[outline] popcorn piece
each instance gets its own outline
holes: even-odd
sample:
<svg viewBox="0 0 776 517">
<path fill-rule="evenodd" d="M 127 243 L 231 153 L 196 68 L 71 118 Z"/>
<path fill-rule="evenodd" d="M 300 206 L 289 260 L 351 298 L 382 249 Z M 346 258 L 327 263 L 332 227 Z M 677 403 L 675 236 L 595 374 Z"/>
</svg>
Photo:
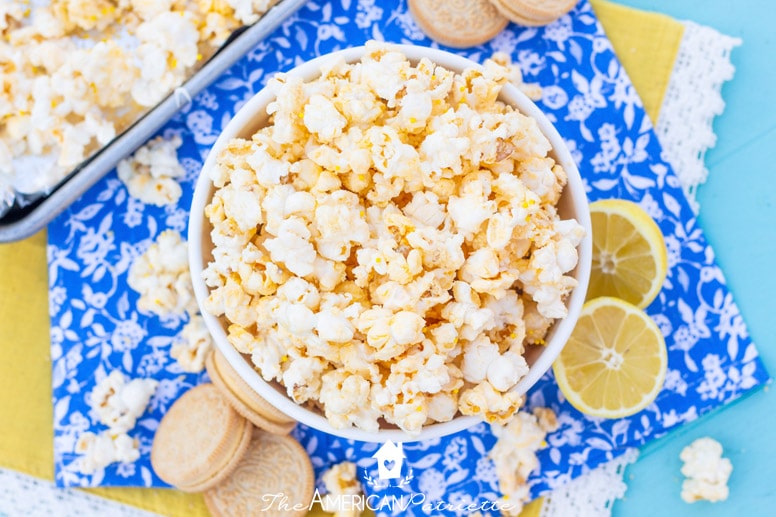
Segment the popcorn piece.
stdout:
<svg viewBox="0 0 776 517">
<path fill-rule="evenodd" d="M 171 230 L 165 230 L 158 235 L 156 242 L 150 245 L 146 252 L 135 260 L 130 267 L 127 280 L 129 287 L 141 294 L 136 306 L 142 310 L 153 313 L 163 317 L 172 314 L 182 315 L 183 313 L 196 314 L 198 309 L 194 295 L 188 265 L 187 242 L 182 240 L 178 232 Z"/>
<path fill-rule="evenodd" d="M 689 504 L 700 500 L 706 500 L 712 502 L 722 501 L 728 498 L 729 490 L 726 484 L 733 469 L 730 460 L 722 457 L 723 449 L 720 443 L 709 437 L 704 437 L 696 440 L 681 451 L 680 458 L 684 463 L 680 472 L 686 477 L 682 485 L 681 498 Z"/>
<path fill-rule="evenodd" d="M 533 413 L 537 420 L 539 427 L 547 433 L 551 433 L 556 431 L 559 429 L 560 425 L 555 414 L 550 408 L 538 407 L 533 410 Z"/>
<path fill-rule="evenodd" d="M 361 515 L 363 508 L 357 505 L 351 504 L 352 498 L 344 498 L 341 496 L 358 496 L 364 493 L 357 476 L 357 466 L 354 462 L 344 461 L 330 467 L 322 476 L 322 480 L 328 493 L 327 497 L 322 498 L 322 506 L 324 511 L 333 513 L 334 517 L 357 517 Z"/>
<path fill-rule="evenodd" d="M 190 316 L 189 322 L 184 326 L 178 341 L 171 346 L 170 356 L 177 360 L 183 371 L 188 372 L 200 372 L 204 369 L 206 357 L 212 348 L 212 339 L 201 315 L 197 314 Z"/>
<path fill-rule="evenodd" d="M 549 156 L 550 144 L 534 120 L 496 101 L 503 84 L 519 77 L 519 69 L 496 63 L 456 74 L 425 60 L 413 64 L 388 44 L 370 43 L 361 62 L 327 61 L 318 78 L 305 83 L 294 75 L 276 74 L 267 85 L 277 97 L 267 106 L 270 121 L 249 138 L 228 142 L 211 174 L 216 191 L 205 212 L 212 226 L 213 258 L 203 274 L 211 290 L 207 310 L 228 320 L 230 341 L 239 351 L 250 354 L 265 380 L 281 382 L 293 400 L 317 405 L 335 427 L 377 429 L 380 418 L 415 434 L 429 421 L 448 421 L 460 413 L 500 422 L 508 421 L 524 400 L 511 390 L 529 370 L 522 353 L 527 345 L 541 343 L 554 320 L 566 315 L 565 299 L 575 284 L 569 273 L 576 265 L 581 226 L 574 221 L 560 221 L 555 205 L 565 184 L 565 171 Z"/>
<path fill-rule="evenodd" d="M 499 348 L 497 344 L 492 343 L 487 337 L 483 336 L 466 344 L 464 350 L 463 361 L 461 367 L 464 376 L 464 380 L 471 383 L 478 384 L 486 379 L 488 370 L 491 364 L 499 359 Z"/>
<path fill-rule="evenodd" d="M 113 434 L 125 433 L 134 428 L 137 418 L 144 413 L 149 401 L 156 389 L 158 382 L 151 379 L 134 379 L 128 382 L 119 370 L 114 370 L 95 386 L 91 394 L 91 406 L 96 413 L 100 422 L 108 426 Z"/>
<path fill-rule="evenodd" d="M 515 516 L 519 515 L 525 503 L 530 502 L 530 494 L 527 479 L 530 473 L 540 465 L 535 452 L 546 446 L 545 440 L 547 431 L 537 420 L 537 416 L 524 412 L 518 412 L 512 419 L 502 425 L 492 424 L 491 429 L 498 440 L 489 453 L 489 458 L 494 461 L 498 478 L 499 488 L 503 495 L 501 499 L 504 515 Z M 545 421 L 556 418 L 549 408 L 536 408 L 543 416 Z"/>
<path fill-rule="evenodd" d="M 303 119 L 306 127 L 310 132 L 316 134 L 321 142 L 326 143 L 341 135 L 347 121 L 339 112 L 334 104 L 324 96 L 318 94 L 311 97 L 305 106 Z"/>
<path fill-rule="evenodd" d="M 171 11 L 162 13 L 141 23 L 137 28 L 136 35 L 141 44 L 135 51 L 140 61 L 140 77 L 134 84 L 131 91 L 133 100 L 142 106 L 154 106 L 159 102 L 185 79 L 186 70 L 197 62 L 199 33 L 194 21 L 187 18 L 181 13 Z"/>
<path fill-rule="evenodd" d="M 288 388 L 290 394 L 295 401 L 299 403 L 303 403 L 311 399 L 315 399 L 321 388 L 321 377 L 325 370 L 327 364 L 323 359 L 316 357 L 301 357 L 289 363 L 288 367 L 283 373 L 283 382 Z"/>
<path fill-rule="evenodd" d="M 523 397 L 514 392 L 500 393 L 486 379 L 474 387 L 462 392 L 459 401 L 459 408 L 462 414 L 473 416 L 477 416 L 490 423 L 507 421 L 525 401 Z"/>
<path fill-rule="evenodd" d="M 81 455 L 78 460 L 79 471 L 83 474 L 88 475 L 93 474 L 116 462 L 131 463 L 137 460 L 140 455 L 138 441 L 123 433 L 114 433 L 110 431 L 104 431 L 99 434 L 88 432 L 83 433 L 79 438 L 75 446 L 75 452 Z"/>
<path fill-rule="evenodd" d="M 9 0 L 0 5 L 0 33 L 1 33 L 8 29 L 14 21 L 21 21 L 25 16 L 25 5 L 20 1 Z"/>
<path fill-rule="evenodd" d="M 127 187 L 130 195 L 148 204 L 159 206 L 176 203 L 182 194 L 182 190 L 176 179 L 184 176 L 185 171 L 177 158 L 176 150 L 182 143 L 180 137 L 176 136 L 169 140 L 159 137 L 152 140 L 137 150 L 132 157 L 120 161 L 117 167 L 118 177 Z"/>
<path fill-rule="evenodd" d="M 277 0 L 226 0 L 226 3 L 233 8 L 235 17 L 244 25 L 250 25 L 259 20 L 261 14 L 269 10 L 273 5 L 277 3 Z"/>
<path fill-rule="evenodd" d="M 136 12 L 143 20 L 149 20 L 171 10 L 173 2 L 173 0 L 128 0 L 131 6 L 132 10 Z"/>
<path fill-rule="evenodd" d="M 264 243 L 264 247 L 270 252 L 273 261 L 283 264 L 290 272 L 301 277 L 307 276 L 314 272 L 314 266 L 317 254 L 310 240 L 312 235 L 306 224 L 301 218 L 291 217 L 282 222 L 276 238 L 267 239 Z"/>
<path fill-rule="evenodd" d="M 512 63 L 509 54 L 502 52 L 495 52 L 490 58 L 485 60 L 484 65 L 490 71 L 495 64 L 505 70 L 493 71 L 492 73 L 499 75 L 503 74 L 509 82 L 517 87 L 532 100 L 536 101 L 542 98 L 542 91 L 541 86 L 537 83 L 525 83 L 519 65 Z"/>
<path fill-rule="evenodd" d="M 326 373 L 321 377 L 322 384 L 319 399 L 325 410 L 325 414 L 333 426 L 341 428 L 356 424 L 362 429 L 374 431 L 378 429 L 377 419 L 381 415 L 372 406 L 370 402 L 370 382 L 359 375 L 335 370 Z"/>
<path fill-rule="evenodd" d="M 498 357 L 495 361 L 491 362 L 487 370 L 487 380 L 498 391 L 505 392 L 509 390 L 517 384 L 518 380 L 528 374 L 529 370 L 528 364 L 523 356 L 514 352 L 506 352 Z"/>
<path fill-rule="evenodd" d="M 458 402 L 457 397 L 453 394 L 444 392 L 433 395 L 429 400 L 428 405 L 428 417 L 437 422 L 446 422 L 452 420 L 458 411 Z"/>
<path fill-rule="evenodd" d="M 67 15 L 68 21 L 80 28 L 88 31 L 93 29 L 104 30 L 112 20 L 110 16 L 99 16 L 100 12 L 107 14 L 115 11 L 115 7 L 107 0 L 65 0 L 64 2 Z"/>
</svg>

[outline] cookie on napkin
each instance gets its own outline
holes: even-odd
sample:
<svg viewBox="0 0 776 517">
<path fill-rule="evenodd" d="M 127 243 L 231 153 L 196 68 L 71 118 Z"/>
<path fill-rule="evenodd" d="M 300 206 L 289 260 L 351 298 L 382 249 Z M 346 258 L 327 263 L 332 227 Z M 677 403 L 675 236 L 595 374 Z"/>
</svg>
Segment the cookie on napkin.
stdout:
<svg viewBox="0 0 776 517">
<path fill-rule="evenodd" d="M 213 384 L 207 383 L 193 388 L 186 392 L 172 405 L 159 424 L 153 442 L 151 454 L 151 463 L 158 476 L 166 482 L 185 492 L 200 492 L 215 486 L 232 472 L 248 448 L 253 427 L 248 420 L 235 411 Z"/>
<path fill-rule="evenodd" d="M 295 427 L 296 422 L 266 401 L 242 379 L 226 358 L 219 350 L 215 349 L 208 357 L 206 361 L 206 369 L 212 381 L 233 408 L 257 427 L 274 434 L 287 434 Z"/>
<path fill-rule="evenodd" d="M 526 26 L 542 26 L 550 23 L 570 11 L 576 4 L 579 0 L 490 0 L 493 5 L 502 16 L 519 25 Z"/>
<path fill-rule="evenodd" d="M 311 461 L 303 447 L 292 437 L 285 435 L 275 435 L 255 429 L 248 451 L 243 457 L 232 474 L 219 484 L 204 493 L 204 502 L 214 517 L 240 517 L 258 515 L 269 517 L 280 516 L 302 516 L 307 514 L 314 494 L 314 473 Z"/>
<path fill-rule="evenodd" d="M 432 39 L 447 46 L 458 48 L 465 48 L 475 46 L 489 41 L 505 28 L 509 21 L 487 0 L 408 0 L 408 7 L 419 28 Z"/>
</svg>

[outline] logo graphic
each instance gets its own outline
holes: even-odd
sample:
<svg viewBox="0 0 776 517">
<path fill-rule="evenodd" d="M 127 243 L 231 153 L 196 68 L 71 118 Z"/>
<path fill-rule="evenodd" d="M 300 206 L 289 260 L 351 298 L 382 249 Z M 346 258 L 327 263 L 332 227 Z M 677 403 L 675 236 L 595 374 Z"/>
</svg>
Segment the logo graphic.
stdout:
<svg viewBox="0 0 776 517">
<path fill-rule="evenodd" d="M 377 459 L 378 463 L 378 478 L 382 480 L 397 479 L 401 477 L 401 471 L 405 457 L 403 450 L 402 443 L 396 444 L 389 440 L 382 445 L 379 450 L 371 456 Z"/>
<path fill-rule="evenodd" d="M 408 466 L 406 475 L 402 478 L 402 471 L 406 457 L 401 443 L 395 444 L 389 440 L 382 445 L 372 456 L 377 460 L 378 474 L 376 479 L 371 477 L 368 472 L 364 472 L 364 478 L 368 485 L 378 490 L 390 487 L 403 487 L 408 486 L 413 477 L 412 468 Z M 397 484 L 392 484 L 390 480 L 398 480 Z"/>
</svg>

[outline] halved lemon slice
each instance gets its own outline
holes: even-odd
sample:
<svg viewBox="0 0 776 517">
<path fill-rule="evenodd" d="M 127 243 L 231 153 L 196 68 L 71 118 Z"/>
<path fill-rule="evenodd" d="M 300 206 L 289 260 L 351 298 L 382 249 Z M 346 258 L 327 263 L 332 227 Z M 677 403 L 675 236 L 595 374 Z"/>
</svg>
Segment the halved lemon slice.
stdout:
<svg viewBox="0 0 776 517">
<path fill-rule="evenodd" d="M 652 302 L 659 293 L 667 274 L 667 253 L 664 238 L 659 228 L 652 218 L 637 204 L 630 201 L 615 199 L 596 201 L 590 205 L 592 227 L 593 249 L 592 266 L 587 298 L 591 299 L 602 296 L 614 296 L 630 302 L 640 308 L 644 308 Z"/>
<path fill-rule="evenodd" d="M 620 418 L 634 414 L 643 409 L 656 398 L 664 382 L 667 365 L 667 355 L 665 341 L 658 327 L 644 311 L 622 300 L 611 297 L 599 297 L 585 303 L 577 323 L 568 341 L 552 366 L 560 388 L 566 398 L 575 408 L 588 415 L 610 418 Z"/>
</svg>

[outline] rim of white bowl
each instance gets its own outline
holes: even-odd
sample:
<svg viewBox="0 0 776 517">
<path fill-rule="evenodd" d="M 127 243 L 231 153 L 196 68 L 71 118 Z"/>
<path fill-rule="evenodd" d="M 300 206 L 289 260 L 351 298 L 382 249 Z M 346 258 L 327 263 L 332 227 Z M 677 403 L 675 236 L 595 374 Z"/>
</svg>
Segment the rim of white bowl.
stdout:
<svg viewBox="0 0 776 517">
<path fill-rule="evenodd" d="M 299 405 L 265 381 L 230 343 L 219 319 L 204 310 L 204 303 L 210 293 L 201 274 L 204 269 L 202 246 L 206 224 L 204 209 L 212 194 L 212 183 L 208 172 L 213 166 L 218 155 L 228 141 L 239 136 L 246 137 L 245 129 L 256 117 L 266 117 L 266 106 L 275 96 L 265 87 L 248 100 L 228 123 L 210 150 L 196 184 L 191 206 L 188 234 L 189 252 L 189 264 L 195 296 L 205 323 L 216 345 L 239 375 L 260 395 L 281 411 L 299 422 L 324 432 L 347 439 L 372 442 L 409 442 L 443 437 L 463 430 L 482 421 L 476 417 L 460 415 L 448 422 L 425 425 L 418 434 L 410 434 L 398 428 L 383 429 L 373 432 L 353 427 L 341 429 L 334 428 L 324 416 Z M 563 196 L 570 196 L 570 209 L 574 217 L 586 231 L 586 235 L 578 247 L 578 263 L 575 276 L 578 283 L 566 301 L 568 312 L 567 316 L 553 324 L 547 344 L 527 373 L 512 390 L 524 394 L 547 372 L 567 341 L 579 316 L 586 295 L 590 274 L 592 255 L 591 225 L 586 191 L 577 167 L 564 141 L 554 126 L 534 102 L 513 85 L 507 84 L 502 89 L 500 99 L 536 120 L 540 129 L 552 144 L 554 157 L 564 168 L 568 177 Z M 435 48 L 391 43 L 390 48 L 400 51 L 413 63 L 425 57 L 433 62 L 457 73 L 468 67 L 482 67 L 478 63 L 459 55 Z M 369 50 L 365 45 L 336 51 L 308 61 L 286 72 L 308 81 L 318 76 L 323 65 L 342 59 L 349 63 L 357 61 Z"/>
</svg>

